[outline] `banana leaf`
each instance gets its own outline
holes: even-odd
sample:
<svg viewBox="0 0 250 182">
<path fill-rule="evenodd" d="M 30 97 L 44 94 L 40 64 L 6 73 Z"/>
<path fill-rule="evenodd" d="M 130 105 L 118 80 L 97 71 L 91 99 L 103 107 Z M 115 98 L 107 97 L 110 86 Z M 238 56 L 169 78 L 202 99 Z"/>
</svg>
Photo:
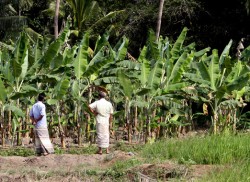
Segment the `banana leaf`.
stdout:
<svg viewBox="0 0 250 182">
<path fill-rule="evenodd" d="M 74 64 L 73 62 L 74 68 L 74 72 L 77 79 L 79 79 L 81 78 L 83 74 L 86 70 L 88 63 L 88 55 L 89 39 L 89 34 L 86 33 L 83 38 L 80 44 L 78 49 L 77 56 L 74 60 Z"/>
<path fill-rule="evenodd" d="M 0 102 L 1 100 L 4 104 L 5 102 L 7 97 L 7 93 L 3 82 L 2 81 L 1 77 L 0 79 Z"/>
</svg>

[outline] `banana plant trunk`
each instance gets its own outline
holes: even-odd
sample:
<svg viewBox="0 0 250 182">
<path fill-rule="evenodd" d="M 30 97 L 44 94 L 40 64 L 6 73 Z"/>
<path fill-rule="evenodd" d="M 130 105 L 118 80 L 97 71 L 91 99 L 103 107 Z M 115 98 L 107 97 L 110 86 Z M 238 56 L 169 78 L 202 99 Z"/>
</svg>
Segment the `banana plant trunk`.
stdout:
<svg viewBox="0 0 250 182">
<path fill-rule="evenodd" d="M 76 123 L 77 131 L 77 138 L 78 146 L 81 146 L 82 142 L 81 144 L 82 139 L 81 141 L 82 136 L 81 133 L 80 118 L 80 106 L 78 104 L 74 104 L 76 105 L 75 108 L 75 112 L 74 119 Z"/>
<path fill-rule="evenodd" d="M 148 143 L 150 134 L 150 128 L 151 120 L 151 116 L 149 116 L 149 112 L 147 112 L 146 115 L 147 115 L 146 124 L 145 139 L 145 143 Z"/>
<path fill-rule="evenodd" d="M 138 129 L 138 108 L 136 105 L 134 108 L 134 121 L 133 130 L 135 135 L 137 136 L 138 134 L 137 127 Z"/>
<path fill-rule="evenodd" d="M 130 110 L 130 106 L 129 99 L 127 96 L 125 99 L 125 118 L 127 126 L 127 130 L 128 136 L 127 135 L 128 139 L 128 142 L 131 143 L 132 141 L 132 126 L 130 120 L 130 113 L 131 115 Z"/>
<path fill-rule="evenodd" d="M 236 127 L 237 123 L 237 110 L 236 109 L 232 111 L 233 113 L 233 132 L 236 133 L 236 129 L 237 125 Z"/>
<path fill-rule="evenodd" d="M 8 122 L 6 134 L 8 139 L 12 138 L 11 137 L 11 129 L 12 125 L 11 124 L 11 115 L 12 115 L 11 111 L 8 111 Z"/>
<path fill-rule="evenodd" d="M 214 102 L 213 115 L 213 133 L 216 134 L 217 134 L 218 130 L 218 124 L 219 120 L 218 115 L 218 109 L 219 111 L 217 101 Z"/>
<path fill-rule="evenodd" d="M 61 122 L 60 111 L 59 107 L 60 108 L 59 104 L 58 103 L 56 107 L 58 118 L 58 123 L 59 131 L 61 142 L 61 146 L 62 148 L 66 148 L 65 139 L 65 135 Z"/>
<path fill-rule="evenodd" d="M 86 130 L 85 129 L 86 133 L 86 139 L 87 141 L 91 141 L 90 135 L 91 137 L 90 132 L 90 124 L 91 118 L 89 113 L 85 114 L 87 115 Z M 92 97 L 92 89 L 90 88 L 88 92 L 88 103 L 91 103 Z"/>
<path fill-rule="evenodd" d="M 17 122 L 18 126 L 16 130 L 17 140 L 17 146 L 21 145 L 20 144 L 21 134 L 20 130 L 21 132 L 21 127 L 22 119 L 21 118 L 17 118 Z M 18 98 L 17 102 L 17 106 L 19 109 L 20 102 Z"/>
<path fill-rule="evenodd" d="M 4 108 L 2 105 L 1 110 L 0 124 L 1 130 L 1 135 L 2 145 L 4 148 L 5 144 L 5 134 L 4 119 Z M 1 107 L 1 102 L 0 105 Z"/>
<path fill-rule="evenodd" d="M 24 124 L 25 136 L 23 137 L 27 138 L 29 135 L 29 133 L 28 130 L 29 132 L 28 128 L 28 124 L 30 120 L 29 119 L 29 108 L 26 104 L 26 116 Z"/>
</svg>

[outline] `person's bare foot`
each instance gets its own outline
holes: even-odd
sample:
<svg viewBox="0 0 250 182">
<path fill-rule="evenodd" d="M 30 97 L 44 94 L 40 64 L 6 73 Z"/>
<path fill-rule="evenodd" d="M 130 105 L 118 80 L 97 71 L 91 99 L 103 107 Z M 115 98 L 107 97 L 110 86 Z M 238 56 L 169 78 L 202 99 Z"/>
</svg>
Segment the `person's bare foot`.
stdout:
<svg viewBox="0 0 250 182">
<path fill-rule="evenodd" d="M 110 153 L 109 149 L 106 149 L 106 153 L 109 154 Z"/>
<path fill-rule="evenodd" d="M 98 154 L 102 155 L 102 149 L 100 147 L 99 150 L 95 153 Z"/>
<path fill-rule="evenodd" d="M 49 155 L 49 153 L 44 153 L 41 155 L 45 156 Z"/>
</svg>

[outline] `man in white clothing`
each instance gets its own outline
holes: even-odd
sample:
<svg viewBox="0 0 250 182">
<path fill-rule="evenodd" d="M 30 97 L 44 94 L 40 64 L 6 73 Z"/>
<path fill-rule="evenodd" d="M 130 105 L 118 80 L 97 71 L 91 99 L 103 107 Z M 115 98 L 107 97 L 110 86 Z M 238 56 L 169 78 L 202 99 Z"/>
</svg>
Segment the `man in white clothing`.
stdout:
<svg viewBox="0 0 250 182">
<path fill-rule="evenodd" d="M 106 153 L 109 153 L 109 137 L 110 131 L 109 126 L 111 125 L 112 121 L 113 107 L 111 103 L 105 99 L 105 98 L 107 94 L 104 92 L 100 91 L 99 94 L 99 100 L 96 101 L 90 104 L 89 107 L 90 111 L 95 114 L 96 118 L 96 130 L 97 136 L 98 154 L 102 154 L 102 148 L 106 148 Z"/>
</svg>

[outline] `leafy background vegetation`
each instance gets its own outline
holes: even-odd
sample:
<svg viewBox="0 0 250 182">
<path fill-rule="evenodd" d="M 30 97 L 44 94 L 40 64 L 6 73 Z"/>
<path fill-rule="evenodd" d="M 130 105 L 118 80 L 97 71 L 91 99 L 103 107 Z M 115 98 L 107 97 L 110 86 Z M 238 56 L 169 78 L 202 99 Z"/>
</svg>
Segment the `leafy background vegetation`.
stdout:
<svg viewBox="0 0 250 182">
<path fill-rule="evenodd" d="M 60 138 L 60 147 L 56 149 L 58 154 L 68 153 L 77 154 L 94 152 L 93 148 L 66 151 L 66 139 L 70 138 L 78 145 L 95 142 L 95 121 L 86 106 L 96 99 L 97 90 L 106 90 L 115 109 L 111 135 L 117 141 L 122 139 L 130 143 L 135 142 L 147 144 L 140 150 L 142 156 L 153 161 L 173 159 L 184 165 L 199 164 L 230 165 L 237 164 L 247 159 L 249 151 L 247 143 L 249 135 L 238 134 L 249 131 L 249 60 L 250 54 L 248 29 L 249 17 L 249 1 L 231 2 L 223 2 L 218 5 L 215 1 L 193 0 L 186 1 L 180 0 L 164 1 L 160 38 L 156 33 L 157 19 L 159 12 L 159 2 L 154 0 L 132 1 L 119 1 L 63 0 L 51 1 L 23 0 L 17 1 L 3 0 L 0 6 L 0 74 L 1 146 L 20 146 L 24 138 L 33 137 L 33 127 L 30 123 L 28 114 L 31 106 L 35 101 L 38 93 L 45 92 L 47 96 L 46 104 L 51 138 Z M 105 172 L 104 176 L 119 177 L 124 176 L 127 166 L 135 166 L 142 163 L 136 159 L 117 165 Z M 197 131 L 201 129 L 212 136 L 198 138 L 175 140 L 190 131 Z M 1 151 L 1 155 L 34 155 L 29 149 L 14 149 Z M 242 175 L 250 166 L 244 163 Z M 124 150 L 124 146 L 120 143 L 115 147 Z M 224 178 L 215 173 L 214 178 Z M 229 178 L 235 181 L 235 175 Z M 241 179 L 249 179 L 243 175 Z"/>
</svg>

